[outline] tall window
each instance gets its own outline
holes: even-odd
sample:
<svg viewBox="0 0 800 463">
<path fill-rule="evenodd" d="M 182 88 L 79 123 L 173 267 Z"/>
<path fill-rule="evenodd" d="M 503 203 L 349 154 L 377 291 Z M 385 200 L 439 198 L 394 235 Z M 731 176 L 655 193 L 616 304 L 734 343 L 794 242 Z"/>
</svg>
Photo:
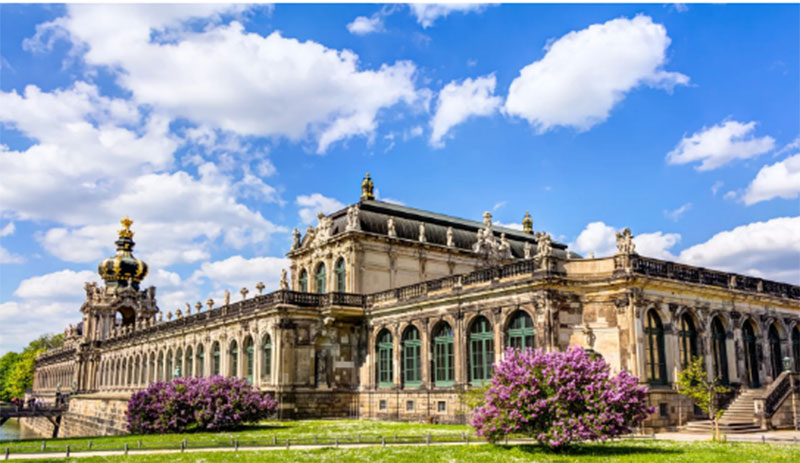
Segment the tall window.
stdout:
<svg viewBox="0 0 800 463">
<path fill-rule="evenodd" d="M 512 315 L 508 328 L 508 346 L 518 349 L 534 348 L 534 336 L 533 323 L 531 318 L 525 311 L 518 311 Z"/>
<path fill-rule="evenodd" d="M 229 366 L 228 377 L 236 377 L 238 372 L 238 360 L 239 354 L 237 341 L 233 340 L 230 345 Z"/>
<path fill-rule="evenodd" d="M 647 338 L 646 347 L 646 371 L 648 381 L 652 384 L 666 384 L 666 369 L 664 339 L 664 329 L 660 318 L 655 310 L 649 310 L 647 314 L 645 332 Z"/>
<path fill-rule="evenodd" d="M 269 334 L 265 334 L 263 339 L 262 350 L 262 376 L 268 379 L 271 375 L 272 362 L 271 361 L 272 351 L 271 338 Z"/>
<path fill-rule="evenodd" d="M 757 348 L 758 339 L 756 338 L 755 331 L 752 322 L 746 321 L 743 326 L 742 332 L 745 354 L 745 363 L 749 388 L 760 388 L 759 367 Z"/>
<path fill-rule="evenodd" d="M 204 347 L 202 343 L 197 346 L 197 362 L 196 375 L 201 378 L 205 376 L 204 365 Z"/>
<path fill-rule="evenodd" d="M 771 357 L 772 371 L 773 379 L 778 377 L 781 373 L 783 369 L 782 367 L 781 342 L 776 324 L 772 324 L 769 328 L 768 333 L 768 337 Z"/>
<path fill-rule="evenodd" d="M 149 382 L 151 383 L 155 382 L 157 377 L 156 370 L 156 365 L 155 354 L 151 352 L 150 356 L 149 365 Z"/>
<path fill-rule="evenodd" d="M 712 351 L 714 372 L 715 378 L 719 380 L 722 384 L 729 384 L 728 367 L 728 360 L 726 342 L 727 335 L 720 319 L 718 317 L 713 320 L 711 327 L 712 331 Z"/>
<path fill-rule="evenodd" d="M 165 377 L 167 381 L 171 380 L 173 377 L 173 357 L 171 349 L 167 354 L 167 361 L 166 372 Z"/>
<path fill-rule="evenodd" d="M 185 365 L 185 377 L 193 377 L 193 365 L 194 367 L 193 351 L 191 347 L 187 347 L 184 365 Z"/>
<path fill-rule="evenodd" d="M 792 331 L 792 338 L 791 336 L 792 344 L 792 351 L 794 362 L 794 368 L 795 372 L 800 372 L 800 327 L 796 326 Z"/>
<path fill-rule="evenodd" d="M 337 292 L 346 292 L 346 267 L 345 260 L 341 257 L 336 264 L 336 274 Z"/>
<path fill-rule="evenodd" d="M 680 319 L 679 343 L 681 358 L 681 364 L 683 368 L 687 367 L 693 357 L 697 357 L 697 334 L 694 323 L 690 315 L 685 312 Z"/>
<path fill-rule="evenodd" d="M 479 317 L 472 323 L 469 336 L 470 382 L 474 385 L 483 385 L 489 380 L 492 374 L 492 366 L 494 362 L 494 342 L 491 324 L 485 317 Z"/>
<path fill-rule="evenodd" d="M 393 374 L 392 363 L 393 343 L 391 333 L 385 329 L 379 333 L 377 340 L 377 356 L 378 362 L 377 369 L 378 383 L 379 387 L 393 387 Z"/>
<path fill-rule="evenodd" d="M 434 331 L 433 338 L 434 382 L 436 386 L 452 386 L 454 382 L 454 360 L 453 331 L 449 324 L 443 322 L 438 325 Z"/>
<path fill-rule="evenodd" d="M 419 330 L 413 326 L 409 326 L 404 332 L 402 337 L 403 357 L 403 382 L 405 387 L 416 387 L 421 385 L 421 343 Z"/>
<path fill-rule="evenodd" d="M 180 377 L 184 374 L 182 365 L 183 357 L 183 353 L 181 349 L 179 348 L 176 353 L 175 360 L 175 377 Z"/>
<path fill-rule="evenodd" d="M 299 280 L 300 292 L 308 292 L 308 272 L 304 269 L 303 269 L 300 274 Z"/>
<path fill-rule="evenodd" d="M 246 378 L 251 384 L 253 383 L 254 361 L 254 349 L 252 337 L 248 336 L 245 340 L 243 345 L 245 354 L 245 374 Z"/>
<path fill-rule="evenodd" d="M 317 268 L 315 276 L 316 284 L 316 293 L 320 294 L 324 294 L 326 291 L 326 268 L 324 263 L 320 263 Z"/>
<path fill-rule="evenodd" d="M 220 343 L 215 341 L 212 347 L 212 375 L 221 375 L 221 365 L 220 348 Z"/>
</svg>

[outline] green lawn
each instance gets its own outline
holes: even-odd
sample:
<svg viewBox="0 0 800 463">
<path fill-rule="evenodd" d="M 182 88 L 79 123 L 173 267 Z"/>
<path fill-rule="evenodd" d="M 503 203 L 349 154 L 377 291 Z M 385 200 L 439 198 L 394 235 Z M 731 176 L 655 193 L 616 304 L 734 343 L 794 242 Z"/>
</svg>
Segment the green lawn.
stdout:
<svg viewBox="0 0 800 463">
<path fill-rule="evenodd" d="M 724 444 L 704 443 L 681 443 L 662 441 L 616 441 L 611 443 L 579 445 L 563 453 L 551 453 L 537 446 L 441 446 L 421 447 L 397 446 L 351 449 L 317 449 L 309 451 L 293 450 L 227 452 L 129 456 L 97 457 L 66 460 L 84 463 L 107 462 L 156 463 L 164 462 L 175 463 L 191 462 L 206 463 L 226 462 L 257 463 L 303 463 L 308 462 L 355 463 L 392 462 L 439 463 L 470 462 L 537 463 L 586 462 L 657 463 L 665 462 L 730 463 L 768 462 L 773 463 L 797 463 L 800 459 L 800 447 L 784 445 L 729 443 Z"/>
</svg>

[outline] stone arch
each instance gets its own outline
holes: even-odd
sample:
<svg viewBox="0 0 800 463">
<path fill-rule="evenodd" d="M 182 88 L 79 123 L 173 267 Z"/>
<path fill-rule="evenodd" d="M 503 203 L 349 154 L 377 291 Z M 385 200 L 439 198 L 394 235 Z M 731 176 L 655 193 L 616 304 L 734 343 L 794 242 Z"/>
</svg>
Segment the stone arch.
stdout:
<svg viewBox="0 0 800 463">
<path fill-rule="evenodd" d="M 743 347 L 745 380 L 749 387 L 754 389 L 761 387 L 760 372 L 760 360 L 761 356 L 759 350 L 762 338 L 761 334 L 762 332 L 756 320 L 750 316 L 742 317 L 741 327 Z"/>
<path fill-rule="evenodd" d="M 531 311 L 521 307 L 517 307 L 512 310 L 508 311 L 501 322 L 502 330 L 501 346 L 508 347 L 524 348 L 529 346 L 533 349 L 536 345 L 535 322 L 534 314 Z M 530 331 L 527 326 L 528 320 L 530 323 Z M 530 340 L 526 337 L 530 334 Z"/>
</svg>

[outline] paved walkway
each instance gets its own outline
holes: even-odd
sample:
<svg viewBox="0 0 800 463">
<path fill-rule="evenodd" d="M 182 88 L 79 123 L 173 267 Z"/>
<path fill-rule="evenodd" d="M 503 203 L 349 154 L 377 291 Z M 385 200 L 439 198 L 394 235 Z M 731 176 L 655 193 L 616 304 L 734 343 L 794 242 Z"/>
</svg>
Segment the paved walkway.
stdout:
<svg viewBox="0 0 800 463">
<path fill-rule="evenodd" d="M 769 431 L 762 433 L 738 434 L 726 435 L 728 442 L 763 442 L 771 444 L 800 444 L 800 431 Z M 219 448 L 188 448 L 183 451 L 179 449 L 162 449 L 158 450 L 148 449 L 141 450 L 129 449 L 128 455 L 145 455 L 187 453 L 248 451 L 265 451 L 286 450 L 287 446 L 254 446 L 235 449 L 229 447 Z M 678 432 L 668 432 L 654 434 L 655 440 L 666 440 L 684 442 L 706 441 L 710 439 L 710 434 L 701 434 Z M 20 460 L 66 458 L 66 452 L 38 452 L 36 453 L 12 453 L 7 456 L 8 460 Z M 430 445 L 441 446 L 486 445 L 484 441 L 456 442 L 408 443 L 400 442 L 396 443 L 387 441 L 385 446 L 425 446 Z M 97 451 L 80 451 L 70 452 L 69 456 L 76 458 L 95 456 L 105 457 L 126 455 L 123 450 L 99 450 Z M 289 450 L 309 450 L 335 446 L 331 444 L 299 444 L 290 446 Z M 356 448 L 381 447 L 381 443 L 348 443 L 337 446 L 341 448 Z M 531 444 L 533 440 L 509 440 L 508 445 Z M 653 438 L 648 436 L 636 436 L 636 440 L 647 440 Z M 6 456 L 0 453 L 0 460 L 6 459 Z"/>
</svg>

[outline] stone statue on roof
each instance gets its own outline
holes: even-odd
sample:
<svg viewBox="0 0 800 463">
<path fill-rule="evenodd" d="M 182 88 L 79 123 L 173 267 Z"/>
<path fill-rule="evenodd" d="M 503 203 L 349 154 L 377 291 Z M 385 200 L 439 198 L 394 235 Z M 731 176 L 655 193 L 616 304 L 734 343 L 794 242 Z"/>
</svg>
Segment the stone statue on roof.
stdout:
<svg viewBox="0 0 800 463">
<path fill-rule="evenodd" d="M 524 244 L 523 249 L 524 257 L 525 259 L 529 259 L 533 258 L 533 248 L 532 244 L 528 241 L 527 240 Z"/>
<path fill-rule="evenodd" d="M 419 242 L 424 243 L 427 241 L 425 233 L 426 233 L 425 229 L 425 225 L 424 223 L 420 223 L 419 228 Z"/>
<path fill-rule="evenodd" d="M 539 258 L 551 256 L 553 252 L 551 236 L 547 233 L 541 233 L 538 238 L 537 246 L 537 250 L 536 257 Z"/>
<path fill-rule="evenodd" d="M 452 227 L 448 227 L 446 234 L 446 243 L 447 247 L 454 247 L 454 234 L 453 229 Z"/>
<path fill-rule="evenodd" d="M 389 217 L 387 221 L 387 227 L 388 233 L 387 233 L 389 237 L 396 237 L 397 235 L 395 225 L 395 221 L 393 217 Z"/>
<path fill-rule="evenodd" d="M 359 216 L 360 209 L 358 205 L 352 205 L 348 207 L 347 214 L 347 218 L 346 231 L 357 230 L 361 229 L 360 223 Z"/>
<path fill-rule="evenodd" d="M 490 230 L 491 230 L 492 226 L 492 216 L 490 212 L 489 211 L 485 211 L 483 215 L 483 220 L 485 229 Z"/>
<path fill-rule="evenodd" d="M 300 231 L 296 228 L 294 228 L 292 235 L 293 242 L 292 243 L 292 248 L 290 249 L 294 250 L 299 249 L 301 246 L 301 236 Z"/>
<path fill-rule="evenodd" d="M 281 272 L 280 282 L 279 284 L 280 290 L 288 290 L 289 288 L 288 278 L 286 269 L 282 269 Z"/>
<path fill-rule="evenodd" d="M 630 228 L 627 227 L 622 230 L 622 232 L 616 232 L 616 245 L 619 253 L 624 254 L 635 254 L 635 244 L 633 241 L 633 236 L 631 232 Z"/>
<path fill-rule="evenodd" d="M 324 214 L 323 212 L 319 212 L 317 216 L 318 218 L 318 223 L 316 237 L 316 242 L 319 243 L 325 241 L 331 237 L 333 233 L 333 226 L 332 219 Z"/>
</svg>

